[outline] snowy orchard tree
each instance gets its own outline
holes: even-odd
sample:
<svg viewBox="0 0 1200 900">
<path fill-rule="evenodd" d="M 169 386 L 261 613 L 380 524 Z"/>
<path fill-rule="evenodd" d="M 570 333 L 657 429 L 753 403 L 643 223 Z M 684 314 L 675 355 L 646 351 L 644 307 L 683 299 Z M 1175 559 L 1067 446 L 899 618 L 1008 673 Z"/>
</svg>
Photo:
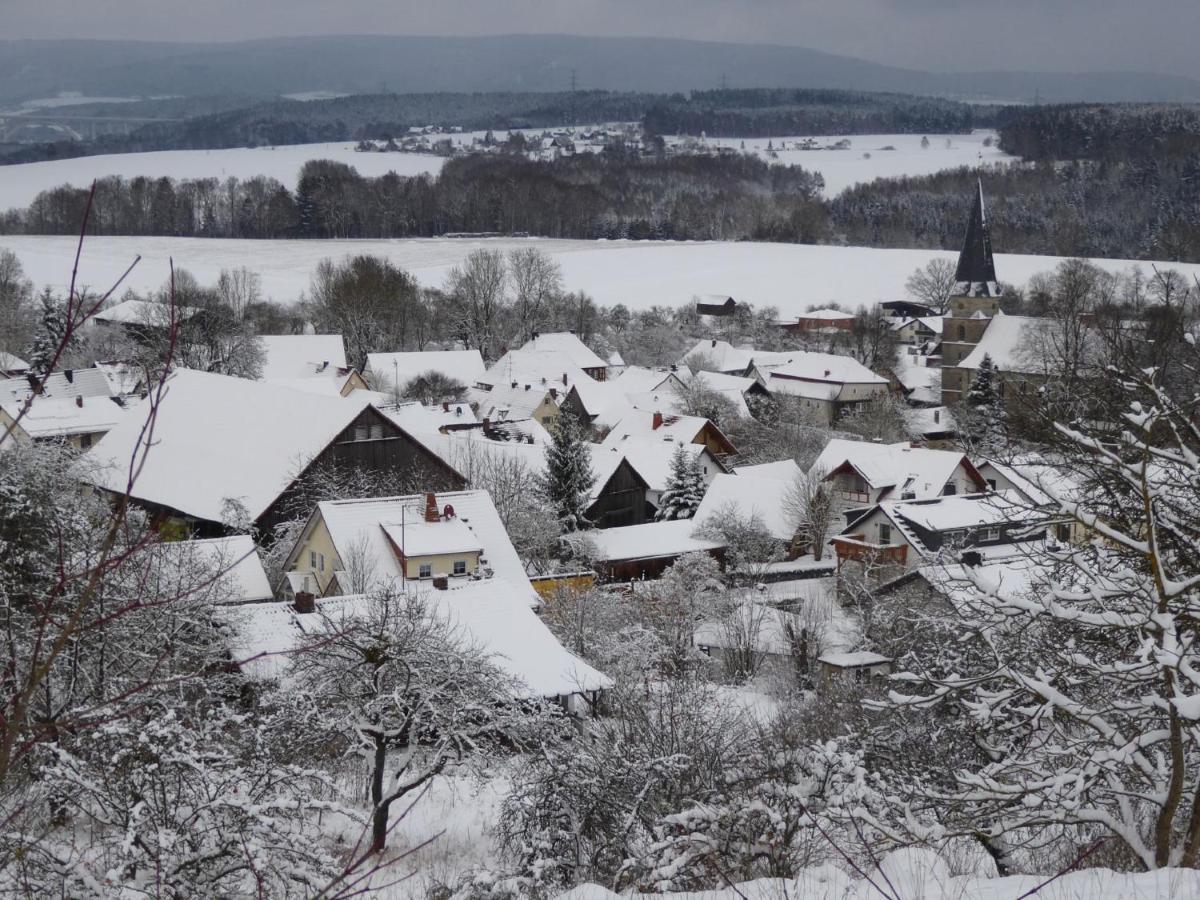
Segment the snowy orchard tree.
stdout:
<svg viewBox="0 0 1200 900">
<path fill-rule="evenodd" d="M 595 478 L 592 468 L 590 450 L 582 423 L 570 412 L 562 411 L 550 428 L 552 442 L 545 447 L 546 468 L 540 479 L 541 493 L 554 512 L 562 530 L 568 532 L 586 529 L 590 524 L 586 517 L 590 494 Z"/>
<path fill-rule="evenodd" d="M 312 638 L 299 647 L 293 658 L 291 675 L 305 714 L 316 729 L 342 738 L 365 762 L 370 779 L 371 851 L 379 852 L 386 847 L 392 806 L 418 791 L 439 774 L 456 765 L 478 765 L 501 748 L 520 741 L 523 729 L 534 721 L 521 705 L 522 689 L 461 635 L 446 613 L 419 596 L 384 591 L 363 596 L 337 613 L 313 612 Z"/>
<path fill-rule="evenodd" d="M 710 890 L 760 878 L 795 878 L 803 868 L 827 862 L 880 837 L 861 821 L 856 829 L 843 824 L 865 818 L 865 810 L 885 816 L 887 803 L 879 779 L 867 773 L 861 754 L 840 748 L 836 743 L 803 744 L 778 726 L 755 730 L 755 746 L 744 746 L 711 796 L 661 818 L 654 828 L 655 839 L 641 857 L 630 861 L 619 874 L 619 883 L 654 892 Z"/>
<path fill-rule="evenodd" d="M 185 709 L 154 702 L 136 718 L 106 722 L 70 741 L 42 747 L 38 778 L 27 795 L 27 810 L 50 804 L 56 819 L 41 831 L 11 830 L 2 840 L 8 864 L 0 869 L 0 886 L 24 894 L 79 896 L 175 896 L 317 895 L 341 870 L 322 840 L 316 814 L 340 807 L 319 798 L 334 792 L 321 773 L 275 761 L 269 747 L 283 738 L 267 731 L 291 731 L 288 721 L 271 720 L 230 708 L 217 698 L 193 697 Z M 29 817 L 18 815 L 17 822 L 29 826 Z"/>
<path fill-rule="evenodd" d="M 907 687 L 891 694 L 893 706 L 920 708 L 956 704 L 983 730 L 990 761 L 978 769 L 956 772 L 956 786 L 940 796 L 959 823 L 981 823 L 991 833 L 1047 826 L 1069 826 L 1102 831 L 1145 867 L 1195 866 L 1200 859 L 1200 653 L 1197 642 L 1200 613 L 1200 428 L 1195 417 L 1200 356 L 1190 346 L 1176 364 L 1192 372 L 1188 395 L 1176 398 L 1163 389 L 1161 368 L 1110 370 L 1100 390 L 1123 399 L 1125 410 L 1118 423 L 1058 423 L 1059 450 L 1080 475 L 1081 484 L 1068 492 L 1049 484 L 1040 485 L 1089 537 L 1085 544 L 1045 551 L 1038 560 L 1044 574 L 1024 590 L 965 569 L 953 597 L 964 644 L 970 635 L 985 648 L 980 660 L 930 671 L 915 668 L 899 678 Z"/>
<path fill-rule="evenodd" d="M 687 451 L 681 442 L 672 454 L 671 467 L 666 486 L 660 497 L 659 506 L 655 518 L 660 521 L 692 518 L 703 499 L 706 487 L 698 456 Z"/>
</svg>

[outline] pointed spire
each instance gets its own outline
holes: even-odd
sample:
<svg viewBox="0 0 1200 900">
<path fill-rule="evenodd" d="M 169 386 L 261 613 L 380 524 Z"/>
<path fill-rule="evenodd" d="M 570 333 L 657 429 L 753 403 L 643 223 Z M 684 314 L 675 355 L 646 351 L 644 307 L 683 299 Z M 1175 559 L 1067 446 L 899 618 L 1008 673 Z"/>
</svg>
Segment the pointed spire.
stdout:
<svg viewBox="0 0 1200 900">
<path fill-rule="evenodd" d="M 994 264 L 990 236 L 990 229 L 987 221 L 981 180 L 979 180 L 975 201 L 970 217 L 963 247 L 958 262 L 956 273 L 960 293 L 967 296 L 995 296 L 999 294 Z"/>
</svg>

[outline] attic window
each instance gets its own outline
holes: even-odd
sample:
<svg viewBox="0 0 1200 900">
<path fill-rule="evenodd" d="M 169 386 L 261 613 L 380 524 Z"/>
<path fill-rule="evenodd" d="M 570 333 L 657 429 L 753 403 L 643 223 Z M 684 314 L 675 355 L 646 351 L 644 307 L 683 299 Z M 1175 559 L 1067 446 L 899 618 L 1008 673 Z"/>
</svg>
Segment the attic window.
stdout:
<svg viewBox="0 0 1200 900">
<path fill-rule="evenodd" d="M 951 496 L 956 495 L 957 489 L 955 482 L 949 482 L 944 486 L 943 493 L 944 496 Z"/>
<path fill-rule="evenodd" d="M 1000 538 L 1000 531 L 999 527 L 989 527 L 984 529 L 981 536 L 981 540 L 986 541 L 998 541 Z"/>
</svg>

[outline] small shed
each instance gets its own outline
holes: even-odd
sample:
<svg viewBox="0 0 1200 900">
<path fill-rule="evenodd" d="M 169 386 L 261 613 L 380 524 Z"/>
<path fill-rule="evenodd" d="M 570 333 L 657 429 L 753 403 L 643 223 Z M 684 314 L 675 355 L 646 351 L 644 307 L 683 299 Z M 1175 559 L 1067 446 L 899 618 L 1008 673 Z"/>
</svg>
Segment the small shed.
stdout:
<svg viewBox="0 0 1200 900">
<path fill-rule="evenodd" d="M 871 678 L 884 678 L 892 672 L 892 658 L 870 651 L 828 652 L 818 658 L 820 682 L 822 686 L 829 686 L 839 682 L 864 682 Z"/>
</svg>

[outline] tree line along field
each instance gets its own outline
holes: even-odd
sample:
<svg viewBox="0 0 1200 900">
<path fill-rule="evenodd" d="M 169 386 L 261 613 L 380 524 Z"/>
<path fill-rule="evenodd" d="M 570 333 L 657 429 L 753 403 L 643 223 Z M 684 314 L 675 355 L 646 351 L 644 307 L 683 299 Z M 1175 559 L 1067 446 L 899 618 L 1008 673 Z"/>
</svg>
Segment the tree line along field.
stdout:
<svg viewBox="0 0 1200 900">
<path fill-rule="evenodd" d="M 512 250 L 535 247 L 544 251 L 561 266 L 566 287 L 584 291 L 602 306 L 624 305 L 635 312 L 657 305 L 677 307 L 705 294 L 723 293 L 759 307 L 775 306 L 783 318 L 793 318 L 808 308 L 836 303 L 848 309 L 902 297 L 907 276 L 933 259 L 954 259 L 949 251 L 907 250 L 743 242 L 577 241 L 524 238 L 480 238 L 328 241 L 276 240 L 271 241 L 146 237 L 93 237 L 85 241 L 82 254 L 83 284 L 95 287 L 113 282 L 135 256 L 142 258 L 122 285 L 144 294 L 158 289 L 169 277 L 169 259 L 205 284 L 215 283 L 222 269 L 248 269 L 260 276 L 263 296 L 290 306 L 308 289 L 311 275 L 323 258 L 338 262 L 359 254 L 382 257 L 411 273 L 425 288 L 442 286 L 449 271 L 475 250 Z M 37 290 L 48 286 L 60 293 L 65 292 L 77 239 L 69 236 L 0 236 L 0 247 L 13 250 Z M 1020 286 L 1063 261 L 1058 256 L 1002 254 L 996 256 L 997 272 L 1006 283 Z M 1094 261 L 1108 272 L 1119 272 L 1137 263 L 1129 260 L 1099 259 Z M 1200 274 L 1200 265 L 1174 265 L 1187 279 Z M 1150 275 L 1149 263 L 1141 263 L 1145 277 Z"/>
<path fill-rule="evenodd" d="M 954 250 L 978 170 L 968 167 L 857 183 L 828 200 L 823 178 L 803 165 L 821 166 L 821 152 L 784 151 L 792 165 L 773 164 L 780 154 L 752 139 L 749 151 L 724 141 L 719 155 L 674 151 L 648 154 L 613 146 L 602 152 L 539 160 L 524 153 L 524 139 L 512 138 L 511 151 L 451 158 L 436 177 L 426 174 L 364 176 L 348 165 L 316 160 L 304 164 L 294 187 L 272 179 L 105 179 L 98 187 L 95 234 L 276 238 L 362 238 L 429 237 L 452 232 L 522 233 L 564 239 L 746 240 Z M 1000 126 L 1000 149 L 1026 155 L 1021 163 L 990 162 L 983 171 L 996 245 L 1012 252 L 1173 261 L 1200 260 L 1200 126 L 1194 113 L 1174 108 L 1049 107 L 1013 115 Z M 80 186 L 43 191 L 28 208 L 0 216 L 0 233 L 73 234 L 87 194 Z M 884 160 L 887 147 L 862 152 Z M 876 160 L 862 160 L 867 174 Z"/>
</svg>

